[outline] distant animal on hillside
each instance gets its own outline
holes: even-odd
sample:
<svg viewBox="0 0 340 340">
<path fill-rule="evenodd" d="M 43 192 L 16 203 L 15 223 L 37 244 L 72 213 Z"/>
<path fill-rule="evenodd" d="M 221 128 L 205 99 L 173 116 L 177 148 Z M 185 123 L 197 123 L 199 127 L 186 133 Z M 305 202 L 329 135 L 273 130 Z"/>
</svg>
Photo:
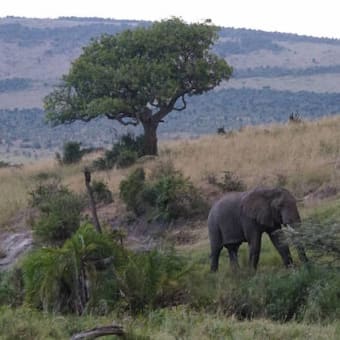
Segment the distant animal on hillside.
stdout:
<svg viewBox="0 0 340 340">
<path fill-rule="evenodd" d="M 236 270 L 239 267 L 238 262 L 238 249 L 242 242 L 247 242 L 249 246 L 249 266 L 256 270 L 260 254 L 262 233 L 266 232 L 269 236 L 273 244 L 281 256 L 285 266 L 289 266 L 293 263 L 289 248 L 282 240 L 279 231 L 282 225 L 292 225 L 300 223 L 300 216 L 296 204 L 296 200 L 288 190 L 281 188 L 256 188 L 252 190 L 244 192 L 232 192 L 225 195 L 213 205 L 210 211 L 208 219 L 208 226 L 211 249 L 211 271 L 217 271 L 218 267 L 220 252 L 224 246 L 228 249 L 231 267 Z M 301 247 L 298 250 L 299 256 L 302 261 L 308 261 L 304 251 Z"/>
</svg>

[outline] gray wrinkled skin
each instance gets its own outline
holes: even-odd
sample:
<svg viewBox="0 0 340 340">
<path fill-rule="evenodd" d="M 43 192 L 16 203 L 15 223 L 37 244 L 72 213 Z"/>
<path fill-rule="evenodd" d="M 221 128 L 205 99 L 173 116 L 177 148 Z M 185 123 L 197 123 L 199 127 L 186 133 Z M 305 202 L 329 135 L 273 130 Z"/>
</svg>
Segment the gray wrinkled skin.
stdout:
<svg viewBox="0 0 340 340">
<path fill-rule="evenodd" d="M 281 256 L 284 264 L 287 267 L 293 264 L 292 259 L 288 246 L 282 242 L 280 235 L 281 225 L 293 225 L 301 222 L 295 199 L 288 190 L 280 188 L 255 188 L 254 190 L 243 192 L 232 192 L 225 195 L 213 205 L 210 211 L 208 219 L 208 226 L 211 249 L 211 271 L 218 271 L 219 254 L 224 246 L 228 249 L 231 267 L 235 269 L 239 268 L 237 255 L 238 249 L 242 242 L 247 242 L 249 246 L 249 266 L 256 270 L 260 254 L 262 233 L 266 232 L 269 236 L 273 244 Z M 301 260 L 306 261 L 307 259 L 303 249 L 298 249 L 299 255 Z"/>
</svg>

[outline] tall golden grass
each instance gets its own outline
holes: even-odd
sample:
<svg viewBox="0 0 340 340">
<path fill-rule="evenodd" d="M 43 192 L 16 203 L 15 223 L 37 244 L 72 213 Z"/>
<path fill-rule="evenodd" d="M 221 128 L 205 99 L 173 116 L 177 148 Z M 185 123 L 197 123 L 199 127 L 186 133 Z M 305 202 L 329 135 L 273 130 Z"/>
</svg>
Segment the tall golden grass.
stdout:
<svg viewBox="0 0 340 340">
<path fill-rule="evenodd" d="M 225 171 L 231 171 L 250 188 L 257 185 L 283 185 L 287 187 L 300 197 L 326 184 L 338 187 L 340 182 L 340 133 L 340 116 L 333 116 L 314 121 L 298 123 L 277 124 L 245 128 L 225 135 L 214 135 L 204 136 L 197 139 L 185 139 L 160 142 L 160 156 L 152 160 L 146 160 L 142 164 L 145 168 L 151 170 L 161 162 L 171 162 L 197 185 L 202 185 L 210 175 L 218 176 Z M 65 185 L 78 192 L 85 190 L 82 169 L 92 161 L 93 156 L 87 158 L 79 164 L 62 167 L 53 160 L 38 161 L 32 164 L 25 165 L 21 168 L 8 168 L 0 169 L 0 225 L 4 225 L 17 210 L 25 208 L 28 204 L 29 192 L 37 184 L 36 175 L 43 172 L 58 174 Z M 132 169 L 113 170 L 93 173 L 93 178 L 104 181 L 114 193 L 118 192 L 120 182 Z M 133 167 L 141 166 L 140 162 Z"/>
<path fill-rule="evenodd" d="M 194 140 L 163 142 L 161 150 L 162 158 L 169 157 L 177 167 L 198 184 L 209 174 L 216 174 L 226 171 L 231 171 L 245 182 L 246 186 L 251 187 L 262 184 L 273 185 L 282 184 L 289 187 L 299 195 L 306 194 L 309 190 L 313 190 L 324 183 L 331 183 L 335 185 L 339 182 L 340 168 L 339 154 L 340 150 L 340 117 L 329 117 L 318 121 L 253 127 L 247 127 L 238 132 L 225 135 L 207 136 Z"/>
</svg>

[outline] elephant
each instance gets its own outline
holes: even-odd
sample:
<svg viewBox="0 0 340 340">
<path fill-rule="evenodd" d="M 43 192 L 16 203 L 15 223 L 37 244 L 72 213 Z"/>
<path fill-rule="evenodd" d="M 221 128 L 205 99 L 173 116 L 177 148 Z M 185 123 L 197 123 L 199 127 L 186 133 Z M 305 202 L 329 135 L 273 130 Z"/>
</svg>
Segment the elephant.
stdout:
<svg viewBox="0 0 340 340">
<path fill-rule="evenodd" d="M 279 231 L 282 225 L 290 225 L 299 224 L 301 221 L 297 206 L 297 202 L 293 195 L 287 190 L 283 188 L 276 188 L 258 187 L 252 190 L 243 192 L 231 192 L 226 194 L 220 199 L 214 203 L 209 213 L 208 220 L 208 229 L 211 248 L 211 271 L 218 271 L 219 256 L 223 247 L 226 247 L 229 253 L 230 264 L 232 269 L 236 271 L 239 267 L 238 262 L 238 249 L 242 242 L 247 242 L 249 246 L 249 266 L 252 270 L 256 271 L 259 259 L 262 233 L 266 232 L 269 236 L 271 241 L 282 258 L 284 265 L 287 267 L 291 266 L 293 262 L 288 245 L 283 242 Z M 300 245 L 297 249 L 300 260 L 307 263 L 307 257 L 303 249 Z"/>
</svg>

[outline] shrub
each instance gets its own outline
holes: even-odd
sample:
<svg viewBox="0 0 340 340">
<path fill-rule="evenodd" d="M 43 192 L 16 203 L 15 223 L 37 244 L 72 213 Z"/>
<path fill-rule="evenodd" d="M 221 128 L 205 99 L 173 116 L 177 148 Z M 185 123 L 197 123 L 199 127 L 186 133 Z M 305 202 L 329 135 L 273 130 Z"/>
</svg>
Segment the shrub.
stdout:
<svg viewBox="0 0 340 340">
<path fill-rule="evenodd" d="M 0 168 L 4 168 L 12 166 L 11 165 L 11 164 L 2 160 L 0 160 Z"/>
<path fill-rule="evenodd" d="M 16 307 L 22 304 L 23 298 L 23 289 L 22 274 L 19 268 L 14 268 L 8 271 L 0 271 L 0 305 L 7 305 L 12 307 Z"/>
<path fill-rule="evenodd" d="M 79 143 L 74 141 L 71 141 L 64 143 L 63 148 L 62 163 L 65 164 L 71 164 L 76 163 L 80 161 L 83 155 L 83 153 L 80 148 L 81 143 Z"/>
<path fill-rule="evenodd" d="M 158 179 L 153 185 L 154 197 L 150 203 L 155 207 L 156 217 L 166 221 L 175 220 L 181 217 L 188 218 L 201 214 L 206 211 L 206 205 L 198 191 L 193 185 L 189 179 L 184 177 L 181 173 L 176 172 L 171 175 L 163 176 Z"/>
<path fill-rule="evenodd" d="M 242 180 L 240 179 L 234 174 L 230 171 L 224 171 L 221 179 L 217 179 L 216 176 L 212 175 L 208 176 L 208 182 L 216 186 L 220 189 L 225 192 L 234 191 L 245 191 L 246 187 Z"/>
<path fill-rule="evenodd" d="M 315 262 L 332 266 L 339 267 L 340 263 L 340 225 L 338 221 L 331 218 L 322 222 L 315 220 L 311 219 L 304 221 L 302 225 L 298 229 L 284 228 L 284 231 L 287 236 L 291 244 L 298 247 L 302 247 L 306 249 L 310 258 Z"/>
<path fill-rule="evenodd" d="M 93 167 L 98 170 L 103 170 L 110 169 L 116 166 L 119 168 L 123 168 L 128 167 L 135 163 L 138 158 L 143 155 L 143 144 L 144 136 L 142 135 L 135 137 L 133 134 L 129 133 L 128 134 L 121 136 L 119 140 L 113 145 L 111 150 L 106 150 L 104 157 L 99 158 L 93 162 Z"/>
<path fill-rule="evenodd" d="M 122 181 L 120 184 L 120 196 L 121 198 L 127 206 L 127 208 L 133 211 L 137 215 L 139 215 L 146 211 L 143 205 L 143 200 L 142 198 L 145 180 L 145 173 L 143 168 L 138 168 L 129 175 L 127 179 Z"/>
<path fill-rule="evenodd" d="M 25 289 L 25 300 L 29 305 L 46 311 L 81 314 L 86 311 L 103 313 L 115 307 L 137 312 L 149 307 L 159 306 L 168 303 L 172 303 L 172 297 L 179 288 L 179 277 L 184 269 L 184 261 L 172 251 L 161 251 L 155 250 L 148 252 L 135 254 L 125 250 L 112 240 L 109 235 L 96 233 L 92 225 L 84 225 L 60 248 L 42 248 L 31 253 L 22 264 Z"/>
<path fill-rule="evenodd" d="M 127 206 L 138 215 L 148 212 L 153 218 L 168 221 L 175 220 L 179 218 L 188 218 L 207 212 L 207 207 L 206 203 L 202 198 L 199 192 L 194 186 L 188 178 L 186 178 L 179 172 L 170 167 L 164 173 L 156 171 L 149 180 L 145 180 L 145 171 L 141 168 L 137 169 L 129 175 L 127 179 L 122 181 L 120 185 L 120 196 Z"/>
<path fill-rule="evenodd" d="M 292 112 L 289 116 L 289 123 L 302 123 L 303 121 L 303 120 L 299 113 L 297 112 Z"/>
<path fill-rule="evenodd" d="M 124 292 L 125 298 L 127 300 L 128 308 L 134 313 L 142 311 L 147 308 L 151 308 L 176 304 L 175 296 L 182 288 L 180 281 L 180 277 L 185 271 L 185 263 L 181 257 L 175 254 L 173 250 L 162 251 L 158 250 L 153 250 L 143 253 L 131 254 L 127 262 L 122 268 L 122 276 L 124 284 L 122 288 Z"/>
<path fill-rule="evenodd" d="M 130 166 L 134 164 L 136 161 L 138 157 L 137 158 L 137 153 L 138 152 L 127 149 L 123 149 L 117 156 L 116 165 L 118 168 L 125 168 Z"/>
<path fill-rule="evenodd" d="M 100 181 L 93 180 L 91 185 L 93 192 L 95 202 L 98 203 L 102 202 L 103 203 L 108 204 L 113 202 L 112 192 L 109 190 L 106 184 Z"/>
<path fill-rule="evenodd" d="M 191 307 L 212 312 L 222 312 L 227 315 L 231 315 L 239 319 L 266 318 L 277 321 L 286 322 L 292 319 L 299 321 L 316 322 L 325 321 L 330 322 L 338 319 L 340 315 L 339 286 L 340 275 L 338 269 L 325 268 L 316 266 L 305 266 L 293 270 L 264 273 L 257 273 L 255 277 L 249 273 L 240 272 L 232 277 L 228 272 L 220 272 L 213 275 L 207 275 L 202 270 L 190 272 L 186 279 L 186 289 L 189 293 Z"/>
<path fill-rule="evenodd" d="M 96 290 L 102 283 L 98 270 L 104 270 L 105 266 L 109 266 L 111 259 L 120 258 L 119 249 L 106 234 L 97 233 L 92 225 L 83 225 L 70 239 L 66 241 L 62 248 L 51 248 L 45 247 L 32 252 L 24 261 L 22 266 L 25 288 L 25 300 L 28 304 L 37 308 L 41 308 L 46 311 L 61 312 L 75 312 L 79 314 L 83 313 L 87 305 L 95 295 Z"/>
<path fill-rule="evenodd" d="M 65 187 L 62 186 L 57 183 L 49 183 L 45 185 L 41 184 L 31 192 L 31 202 L 32 206 L 37 207 L 40 211 L 40 216 L 32 222 L 33 235 L 36 240 L 45 244 L 56 245 L 60 245 L 78 229 L 80 224 L 80 214 L 84 205 L 84 200 L 79 196 L 71 192 Z"/>
<path fill-rule="evenodd" d="M 225 135 L 226 133 L 224 126 L 217 128 L 216 133 L 220 135 Z"/>
</svg>

